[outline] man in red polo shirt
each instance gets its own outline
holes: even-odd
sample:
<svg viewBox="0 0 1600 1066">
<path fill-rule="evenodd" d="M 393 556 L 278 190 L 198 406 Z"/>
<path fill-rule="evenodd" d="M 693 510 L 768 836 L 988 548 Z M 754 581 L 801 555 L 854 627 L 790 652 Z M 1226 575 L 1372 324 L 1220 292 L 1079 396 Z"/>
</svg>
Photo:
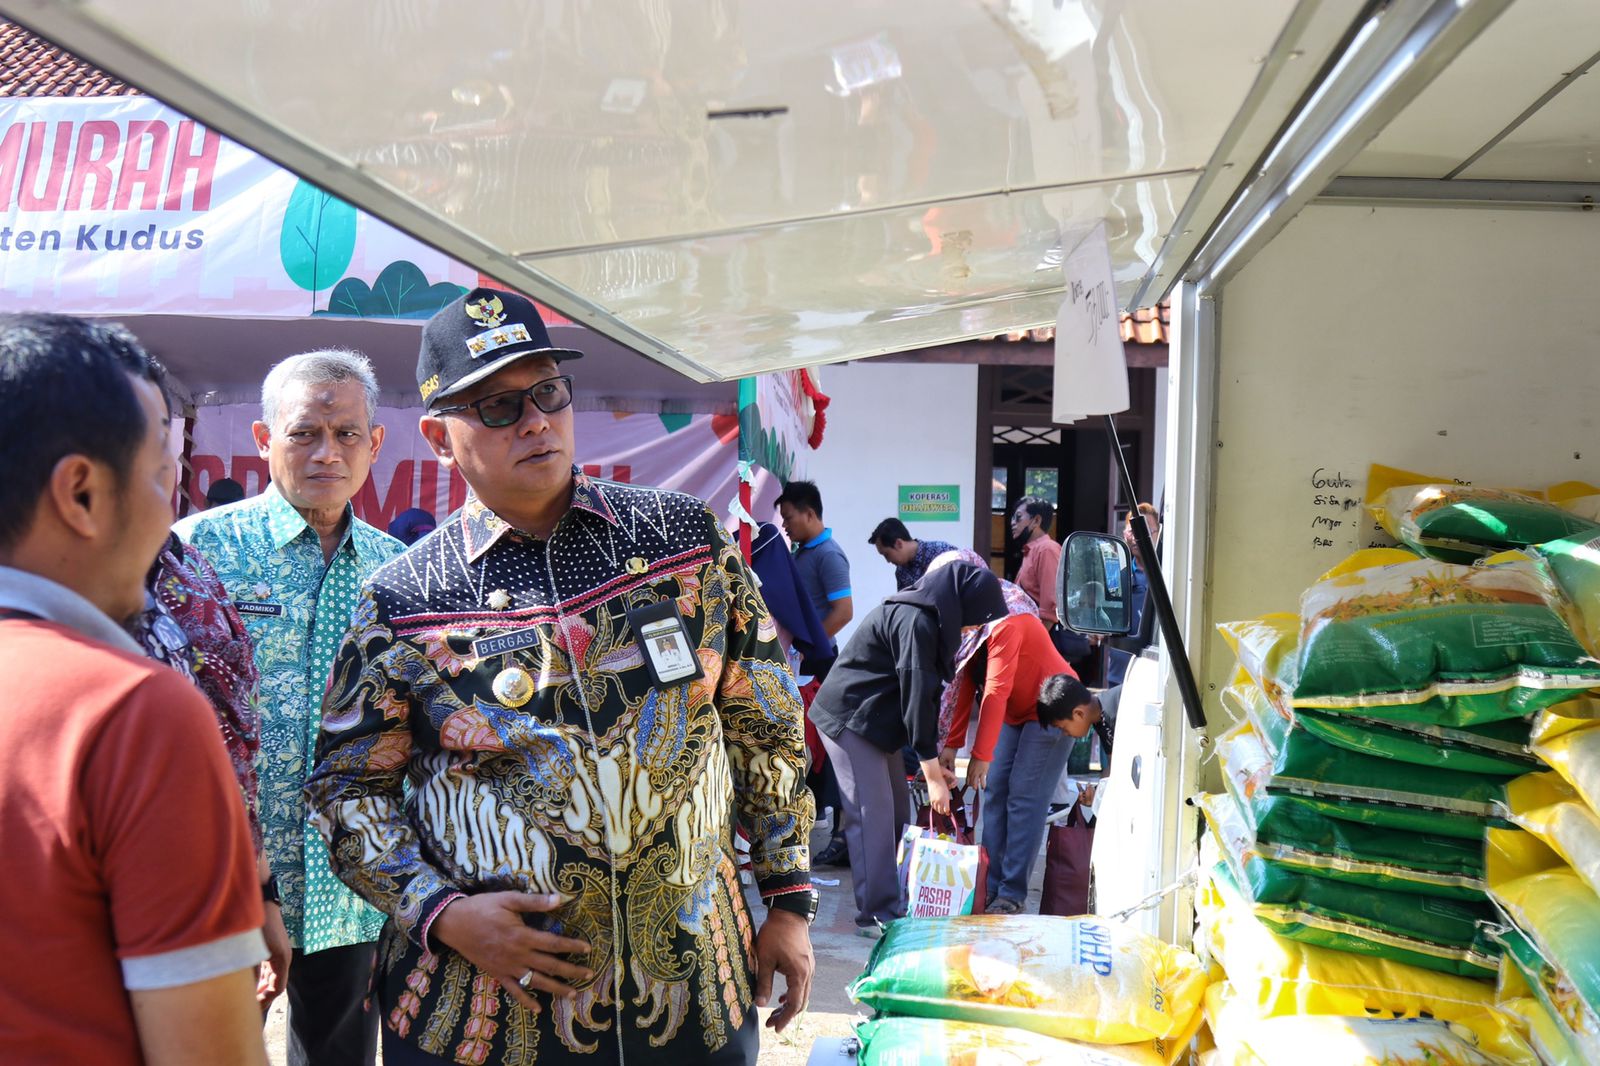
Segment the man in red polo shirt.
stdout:
<svg viewBox="0 0 1600 1066">
<path fill-rule="evenodd" d="M 123 329 L 56 315 L 0 316 L 0 451 L 8 466 L 0 484 L 0 673 L 9 685 L 0 719 L 0 914 L 0 1062 L 164 1066 L 265 1066 L 253 969 L 264 957 L 261 898 L 244 807 L 206 699 L 177 673 L 144 657 L 121 625 L 144 606 L 144 577 L 168 532 L 175 475 L 162 371 Z"/>
</svg>

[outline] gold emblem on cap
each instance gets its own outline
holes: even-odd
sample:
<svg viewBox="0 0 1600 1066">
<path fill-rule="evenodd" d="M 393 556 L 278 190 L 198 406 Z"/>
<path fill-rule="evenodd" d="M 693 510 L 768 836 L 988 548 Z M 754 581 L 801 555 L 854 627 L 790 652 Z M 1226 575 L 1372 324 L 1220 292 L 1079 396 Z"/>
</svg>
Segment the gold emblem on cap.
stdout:
<svg viewBox="0 0 1600 1066">
<path fill-rule="evenodd" d="M 476 322 L 487 328 L 498 326 L 505 320 L 506 316 L 500 297 L 482 297 L 464 304 L 465 313 Z"/>
<path fill-rule="evenodd" d="M 628 573 L 632 575 L 641 575 L 647 572 L 648 566 L 643 558 L 635 556 L 626 560 L 625 567 Z"/>
<path fill-rule="evenodd" d="M 512 708 L 519 708 L 530 700 L 534 692 L 533 680 L 530 674 L 520 667 L 509 667 L 499 672 L 492 681 L 492 690 L 496 698 L 505 706 Z"/>
</svg>

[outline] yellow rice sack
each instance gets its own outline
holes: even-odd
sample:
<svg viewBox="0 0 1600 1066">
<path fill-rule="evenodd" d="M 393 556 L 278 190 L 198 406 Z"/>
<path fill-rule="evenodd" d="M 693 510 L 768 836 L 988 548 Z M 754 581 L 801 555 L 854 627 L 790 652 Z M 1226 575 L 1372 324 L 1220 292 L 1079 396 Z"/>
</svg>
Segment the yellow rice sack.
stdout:
<svg viewBox="0 0 1600 1066">
<path fill-rule="evenodd" d="M 1350 1064 L 1441 1066 L 1446 1063 L 1503 1063 L 1509 1066 L 1539 1066 L 1538 1057 L 1520 1036 L 1514 1016 L 1486 1007 L 1467 1024 L 1424 1018 L 1404 1018 L 1383 1012 L 1358 1015 L 1261 1015 L 1252 1003 L 1240 996 L 1228 980 L 1206 989 L 1205 1020 L 1224 1063 L 1284 1063 L 1293 1066 L 1342 1066 Z M 1435 1058 L 1406 1058 L 1406 1052 L 1434 1053 Z M 1297 1057 L 1290 1054 L 1293 1047 L 1302 1048 Z"/>
<path fill-rule="evenodd" d="M 1600 815 L 1582 801 L 1575 790 L 1555 772 L 1529 774 L 1510 783 L 1506 789 L 1511 821 L 1535 836 L 1558 854 L 1593 891 L 1600 894 Z"/>
<path fill-rule="evenodd" d="M 1559 720 L 1551 719 L 1530 744 L 1533 754 L 1556 771 L 1591 809 L 1600 811 L 1600 729 L 1586 724 L 1563 729 L 1553 724 Z"/>
<path fill-rule="evenodd" d="M 1172 1066 L 1146 1044 L 1114 1045 L 1090 1045 L 1048 1037 L 1024 1030 L 943 1019 L 885 1017 L 863 1023 L 855 1030 L 862 1045 L 857 1066 L 944 1066 L 948 1063 L 969 1066 Z"/>
<path fill-rule="evenodd" d="M 1206 971 L 1195 955 L 1122 924 L 1092 917 L 998 916 L 905 919 L 890 924 L 869 960 L 867 971 L 849 988 L 852 999 L 885 1014 L 940 1018 L 1027 1029 L 1043 1035 L 1098 1044 L 1130 1044 L 1179 1039 L 1191 1032 L 1207 983 Z"/>
<path fill-rule="evenodd" d="M 1556 854 L 1529 835 L 1515 830 L 1491 830 L 1487 836 L 1490 895 L 1520 932 L 1528 954 L 1520 960 L 1531 973 L 1580 1046 L 1600 1053 L 1600 897 Z M 1504 941 L 1508 947 L 1518 938 L 1513 936 Z"/>
<path fill-rule="evenodd" d="M 1459 1066 L 1504 1066 L 1507 1060 L 1486 1054 L 1475 1047 L 1470 1035 L 1436 1019 L 1386 1019 L 1316 1015 L 1264 1018 L 1220 1046 L 1232 1049 L 1228 1060 L 1238 1066 Z"/>
<path fill-rule="evenodd" d="M 1380 958 L 1352 954 L 1297 942 L 1273 934 L 1249 913 L 1248 904 L 1234 891 L 1208 876 L 1195 900 L 1211 958 L 1222 966 L 1234 991 L 1261 1016 L 1288 1014 L 1358 1015 L 1381 1012 L 1398 1018 L 1426 1015 L 1471 1025 L 1482 1024 L 1495 996 L 1490 982 L 1430 970 Z M 1494 1034 L 1479 1032 L 1480 1044 L 1492 1049 Z"/>
</svg>

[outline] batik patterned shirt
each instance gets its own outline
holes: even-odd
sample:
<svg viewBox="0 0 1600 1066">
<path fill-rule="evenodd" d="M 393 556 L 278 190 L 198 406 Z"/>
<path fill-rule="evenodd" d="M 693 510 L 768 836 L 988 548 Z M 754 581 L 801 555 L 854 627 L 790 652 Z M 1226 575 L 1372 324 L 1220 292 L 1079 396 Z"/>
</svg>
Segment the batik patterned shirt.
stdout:
<svg viewBox="0 0 1600 1066">
<path fill-rule="evenodd" d="M 321 703 L 335 654 L 348 629 L 362 583 L 372 572 L 404 549 L 400 542 L 348 514 L 346 535 L 330 560 L 325 559 L 318 534 L 273 486 L 260 495 L 186 518 L 174 528 L 181 538 L 199 548 L 216 569 L 251 637 L 259 675 L 260 747 L 258 758 L 260 815 L 268 862 L 279 883 L 284 921 L 293 944 L 306 953 L 375 940 L 384 917 L 362 902 L 332 874 L 322 836 L 308 823 L 303 793 L 320 724 Z"/>
<path fill-rule="evenodd" d="M 220 579 L 202 554 L 173 535 L 160 553 L 147 579 L 146 608 L 127 627 L 151 658 L 164 663 L 195 683 L 211 703 L 246 807 L 256 850 L 262 848 L 256 763 L 259 746 L 259 715 L 256 703 L 258 677 L 249 636 Z"/>
<path fill-rule="evenodd" d="M 400 1039 L 456 1063 L 526 1064 L 577 1061 L 698 1062 L 727 1043 L 753 1011 L 753 932 L 734 855 L 733 816 L 749 835 L 752 867 L 763 897 L 808 889 L 812 800 L 804 785 L 803 711 L 771 621 L 743 560 L 705 504 L 681 494 L 593 480 L 575 473 L 572 505 L 547 541 L 515 530 L 476 499 L 372 578 L 335 668 L 308 798 L 332 846 L 335 867 L 351 886 L 393 917 L 379 945 L 378 997 L 384 1024 Z M 546 1008 L 535 1015 L 511 999 L 493 978 L 427 935 L 435 916 L 460 895 L 501 890 L 565 894 L 547 927 L 593 945 L 583 963 L 596 972 L 572 1000 L 540 997 Z M 705 676 L 658 688 L 649 672 L 625 611 L 674 603 Z"/>
<path fill-rule="evenodd" d="M 918 540 L 918 548 L 913 558 L 906 564 L 897 566 L 895 570 L 897 590 L 904 590 L 919 581 L 926 573 L 929 566 L 935 558 L 944 553 L 959 550 L 954 546 L 942 540 Z"/>
</svg>

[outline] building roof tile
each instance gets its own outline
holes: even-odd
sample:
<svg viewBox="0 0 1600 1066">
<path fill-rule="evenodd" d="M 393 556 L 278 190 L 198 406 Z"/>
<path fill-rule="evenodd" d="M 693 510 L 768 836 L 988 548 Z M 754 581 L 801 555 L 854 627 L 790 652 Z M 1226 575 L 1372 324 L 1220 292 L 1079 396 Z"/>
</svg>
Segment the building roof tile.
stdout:
<svg viewBox="0 0 1600 1066">
<path fill-rule="evenodd" d="M 0 97 L 72 97 L 140 95 L 138 90 L 61 50 L 18 25 L 0 21 Z"/>
</svg>

